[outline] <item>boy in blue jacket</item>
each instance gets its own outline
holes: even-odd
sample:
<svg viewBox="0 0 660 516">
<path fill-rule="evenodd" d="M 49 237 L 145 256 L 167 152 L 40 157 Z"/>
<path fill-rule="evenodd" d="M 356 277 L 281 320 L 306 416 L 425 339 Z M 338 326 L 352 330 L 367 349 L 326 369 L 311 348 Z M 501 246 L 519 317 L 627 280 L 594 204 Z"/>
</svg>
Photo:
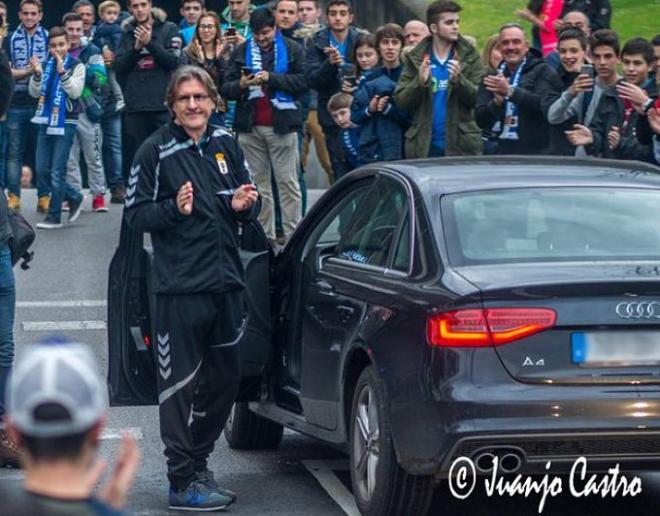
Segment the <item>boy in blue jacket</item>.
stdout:
<svg viewBox="0 0 660 516">
<path fill-rule="evenodd" d="M 376 44 L 383 65 L 369 72 L 360 83 L 351 106 L 351 121 L 361 127 L 358 149 L 358 158 L 361 163 L 404 159 L 404 135 L 411 122 L 410 114 L 395 105 L 392 96 L 402 71 L 401 54 L 404 42 L 404 34 L 402 28 L 395 24 L 387 24 L 376 30 Z"/>
<path fill-rule="evenodd" d="M 327 107 L 328 111 L 335 123 L 340 129 L 339 139 L 343 152 L 344 158 L 343 169 L 349 172 L 361 165 L 358 155 L 358 147 L 360 139 L 360 128 L 351 121 L 351 113 L 350 108 L 354 98 L 349 94 L 341 92 L 331 96 L 328 102 Z M 341 176 L 335 179 L 340 179 Z"/>
</svg>

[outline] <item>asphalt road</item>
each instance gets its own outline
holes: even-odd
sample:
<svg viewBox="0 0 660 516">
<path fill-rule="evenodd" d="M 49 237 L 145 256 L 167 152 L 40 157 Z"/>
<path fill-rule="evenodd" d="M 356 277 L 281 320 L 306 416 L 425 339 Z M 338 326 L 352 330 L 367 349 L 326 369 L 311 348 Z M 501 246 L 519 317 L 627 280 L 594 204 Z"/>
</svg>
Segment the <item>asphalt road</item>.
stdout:
<svg viewBox="0 0 660 516">
<path fill-rule="evenodd" d="M 53 232 L 39 232 L 33 266 L 28 272 L 16 268 L 18 301 L 16 327 L 17 353 L 25 346 L 53 333 L 62 334 L 89 345 L 94 352 L 104 373 L 107 363 L 105 322 L 106 314 L 107 268 L 117 242 L 122 208 L 111 204 L 109 213 L 97 214 L 86 210 L 75 225 Z M 315 440 L 287 431 L 280 448 L 276 451 L 236 452 L 229 449 L 221 436 L 209 463 L 221 484 L 237 492 L 240 500 L 230 509 L 231 514 L 260 515 L 326 515 L 357 514 L 351 502 L 345 456 L 338 451 Z M 142 454 L 142 463 L 127 506 L 136 514 L 168 514 L 166 469 L 159 436 L 156 407 L 111 408 L 100 453 L 110 461 L 117 448 L 120 431 L 128 429 L 138 438 Z M 556 497 L 548 496 L 543 514 L 573 515 L 584 514 L 657 514 L 660 500 L 660 476 L 645 474 L 642 478 L 643 493 L 635 498 L 604 498 L 599 496 L 577 499 L 568 493 L 568 480 L 563 479 L 563 493 Z M 481 481 L 473 494 L 465 501 L 453 499 L 445 484 L 438 492 L 430 514 L 508 515 L 537 514 L 541 494 L 488 497 Z M 24 214 L 34 222 L 40 220 L 34 210 L 36 200 L 33 192 L 28 192 L 24 197 Z M 18 470 L 0 470 L 0 482 L 19 483 L 22 476 Z M 317 200 L 320 190 L 311 193 L 311 201 Z"/>
</svg>

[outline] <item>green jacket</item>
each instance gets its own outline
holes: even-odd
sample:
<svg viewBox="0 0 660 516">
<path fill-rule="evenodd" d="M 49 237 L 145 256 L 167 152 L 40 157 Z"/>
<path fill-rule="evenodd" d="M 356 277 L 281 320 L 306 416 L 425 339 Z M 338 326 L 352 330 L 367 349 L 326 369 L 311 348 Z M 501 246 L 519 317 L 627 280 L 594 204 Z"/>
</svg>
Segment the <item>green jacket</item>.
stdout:
<svg viewBox="0 0 660 516">
<path fill-rule="evenodd" d="M 457 81 L 449 84 L 447 105 L 446 156 L 477 155 L 482 152 L 481 131 L 474 119 L 474 110 L 478 88 L 485 74 L 485 70 L 481 63 L 477 50 L 460 35 L 455 48 L 455 56 L 461 64 L 461 71 Z M 419 70 L 425 54 L 432 51 L 432 36 L 429 36 L 403 57 L 404 68 L 394 94 L 394 101 L 397 106 L 414 114 L 413 123 L 406 133 L 405 152 L 406 158 L 427 158 L 430 150 L 433 118 L 433 94 L 429 85 L 423 85 L 419 78 Z"/>
</svg>

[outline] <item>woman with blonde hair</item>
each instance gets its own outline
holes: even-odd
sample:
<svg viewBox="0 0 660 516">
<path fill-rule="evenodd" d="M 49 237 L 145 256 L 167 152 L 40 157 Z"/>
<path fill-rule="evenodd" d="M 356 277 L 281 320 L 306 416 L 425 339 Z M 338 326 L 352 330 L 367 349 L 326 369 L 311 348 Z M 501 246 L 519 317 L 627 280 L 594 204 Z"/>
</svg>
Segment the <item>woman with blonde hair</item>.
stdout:
<svg viewBox="0 0 660 516">
<path fill-rule="evenodd" d="M 180 65 L 196 65 L 206 70 L 213 79 L 218 90 L 221 91 L 224 80 L 226 66 L 223 56 L 225 46 L 222 37 L 221 21 L 219 15 L 212 11 L 204 11 L 198 21 L 191 43 L 183 49 L 180 59 Z M 216 112 L 210 117 L 210 124 L 224 125 L 224 114 L 226 110 L 224 101 L 220 97 Z"/>
</svg>

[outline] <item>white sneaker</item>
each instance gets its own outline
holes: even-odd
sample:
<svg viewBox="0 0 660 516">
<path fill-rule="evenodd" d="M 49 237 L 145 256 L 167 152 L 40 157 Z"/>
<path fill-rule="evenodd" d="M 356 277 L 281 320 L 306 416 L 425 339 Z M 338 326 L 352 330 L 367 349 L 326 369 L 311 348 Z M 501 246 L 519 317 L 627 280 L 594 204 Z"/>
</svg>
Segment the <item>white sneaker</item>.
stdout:
<svg viewBox="0 0 660 516">
<path fill-rule="evenodd" d="M 61 222 L 59 223 L 51 222 L 47 221 L 43 221 L 36 224 L 36 227 L 40 229 L 50 230 L 53 229 L 59 229 L 64 227 L 64 226 Z"/>
</svg>

